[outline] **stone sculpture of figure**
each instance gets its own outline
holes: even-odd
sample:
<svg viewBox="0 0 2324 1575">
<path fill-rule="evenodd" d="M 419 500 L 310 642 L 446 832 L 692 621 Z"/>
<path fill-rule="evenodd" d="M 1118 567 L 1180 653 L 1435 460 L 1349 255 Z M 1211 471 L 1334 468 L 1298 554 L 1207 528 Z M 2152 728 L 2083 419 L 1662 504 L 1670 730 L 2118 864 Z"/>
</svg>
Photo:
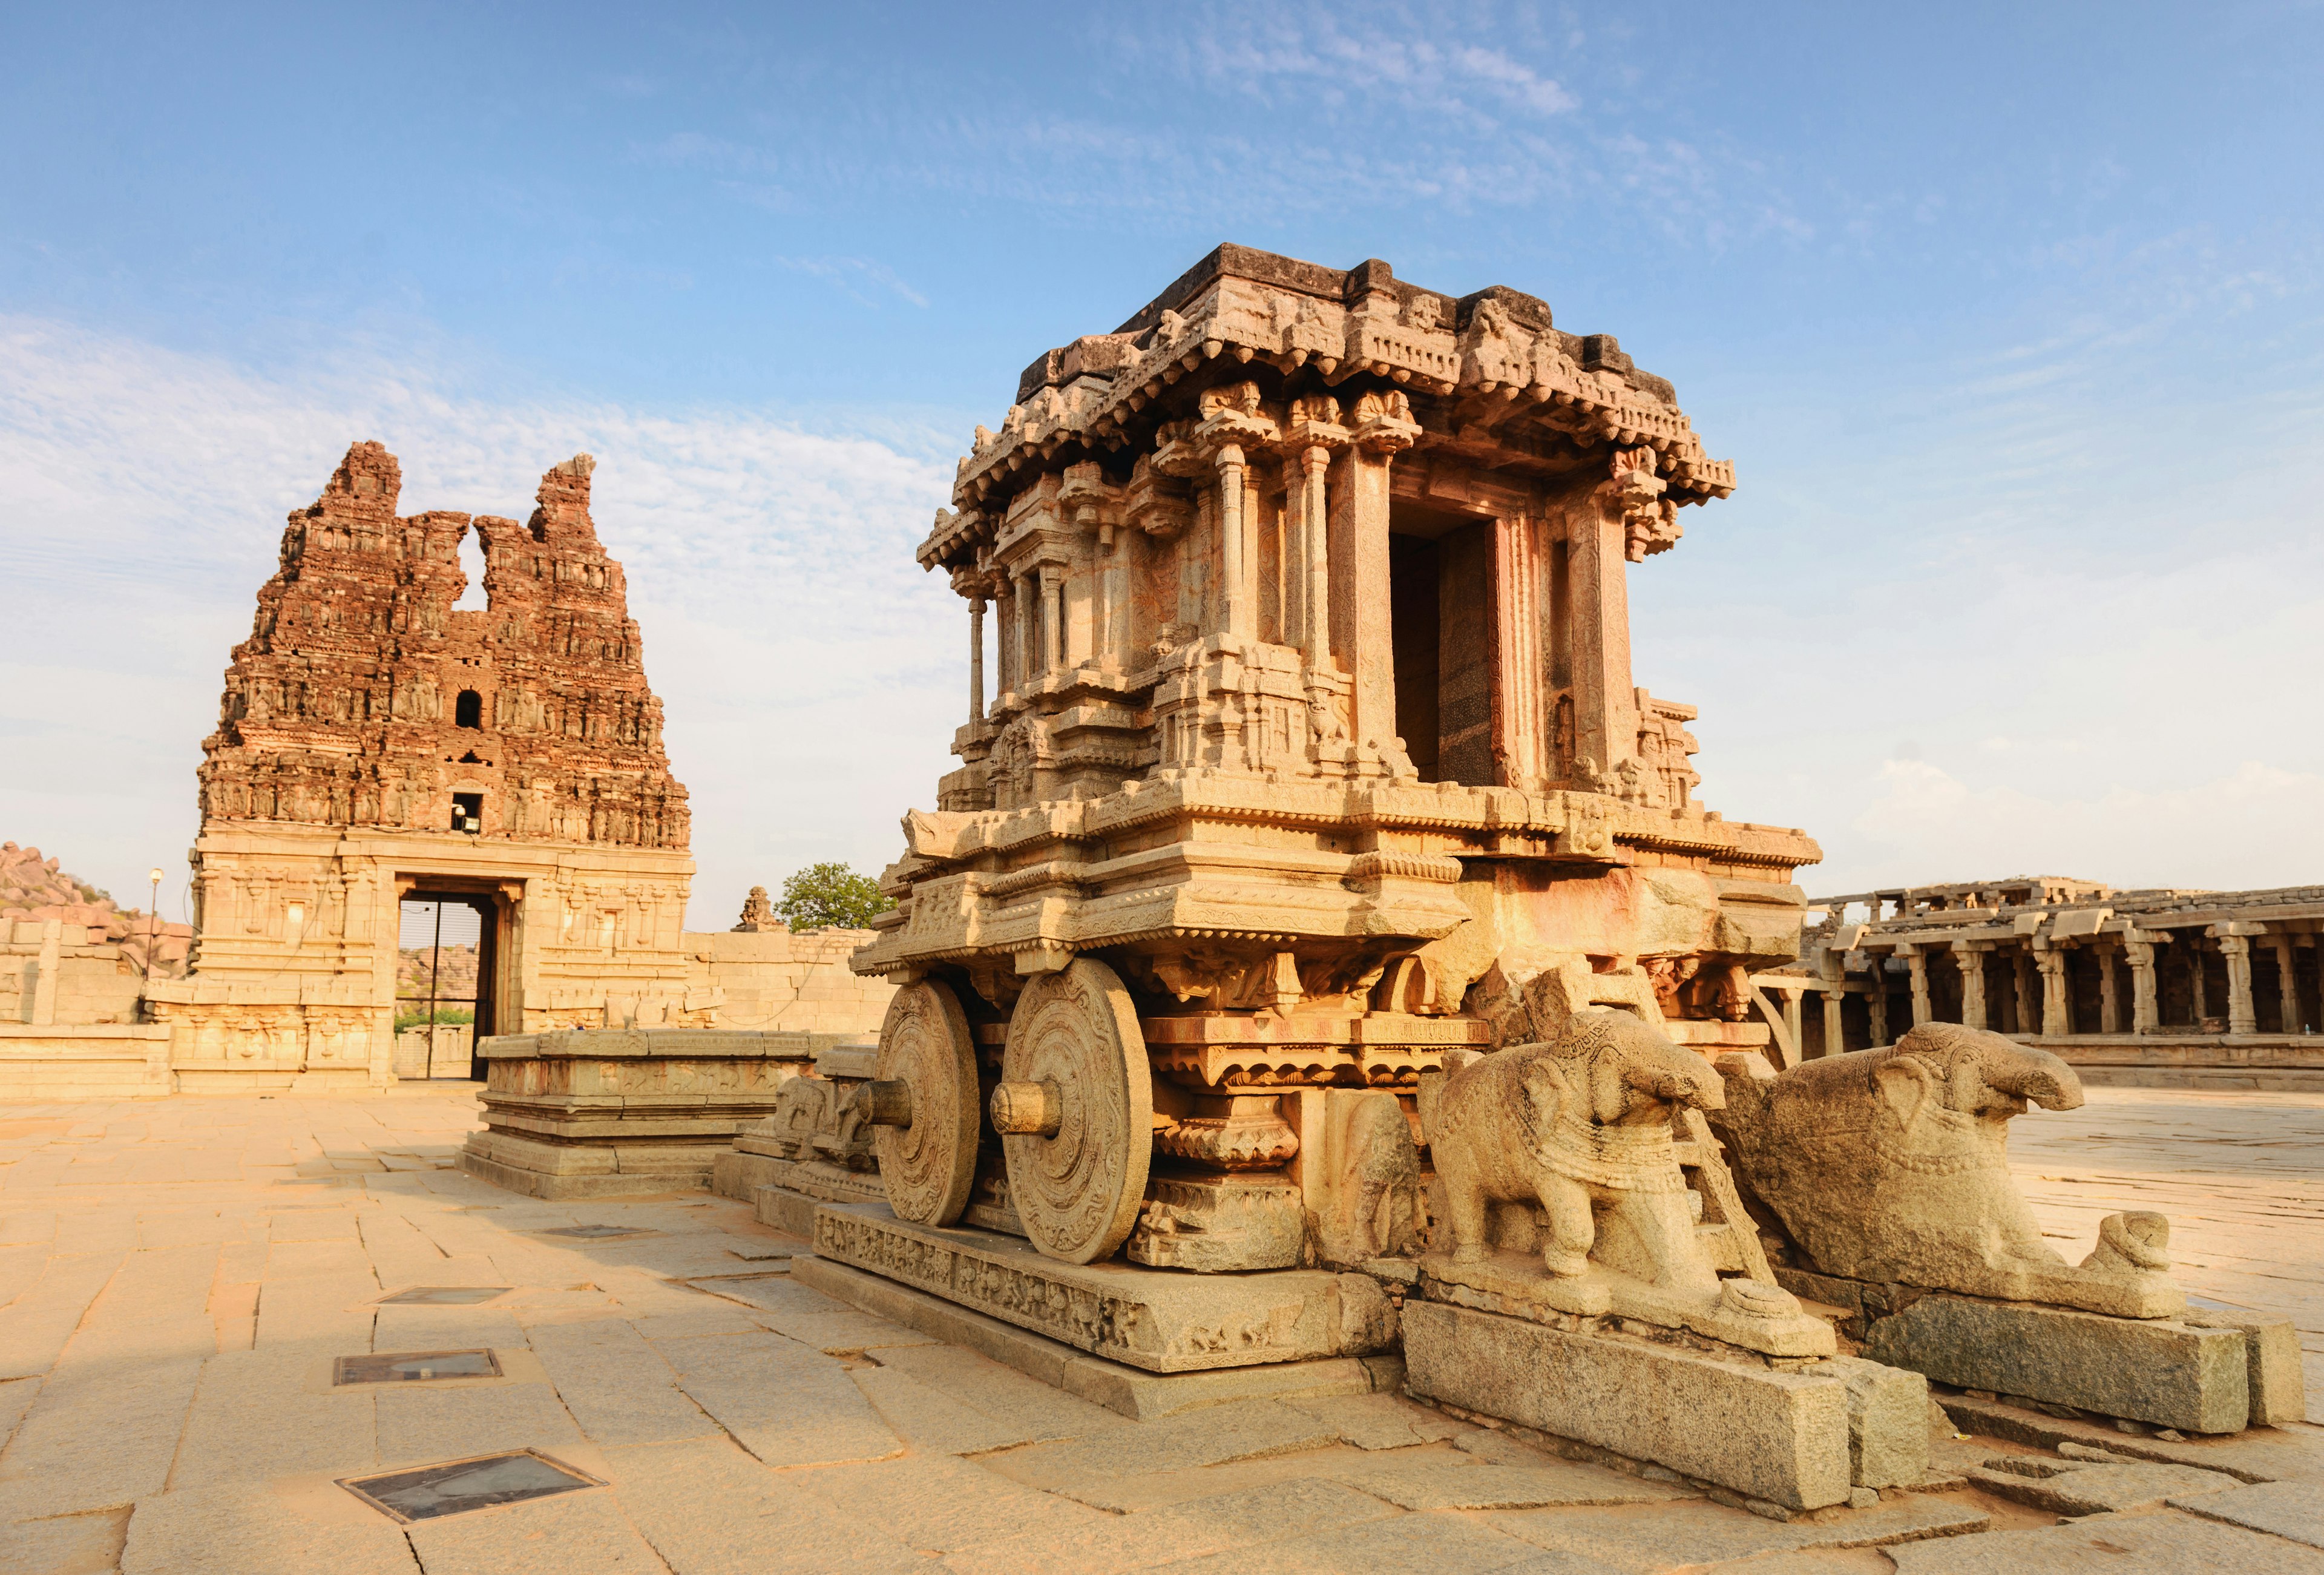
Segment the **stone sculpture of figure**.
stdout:
<svg viewBox="0 0 2324 1575">
<path fill-rule="evenodd" d="M 1594 1009 L 1576 1013 L 1558 1038 L 1482 1056 L 1451 1075 L 1434 1101 L 1427 1130 L 1436 1169 L 1444 1179 L 1452 1259 L 1460 1264 L 1489 1257 L 1489 1204 L 1539 1202 L 1550 1223 L 1542 1255 L 1549 1274 L 1572 1276 L 1586 1273 L 1597 1234 L 1592 1206 L 1644 1205 L 1653 1232 L 1692 1231 L 1683 1181 L 1672 1151 L 1671 1121 L 1674 1105 L 1716 1108 L 1724 1101 L 1718 1075 L 1701 1056 L 1674 1044 L 1632 1012 Z"/>
<path fill-rule="evenodd" d="M 1480 1056 L 1447 1074 L 1438 1090 L 1423 1082 L 1421 1110 L 1443 1193 L 1438 1238 L 1423 1268 L 1439 1279 L 1572 1314 L 1612 1314 L 1694 1331 L 1747 1349 L 1785 1357 L 1828 1356 L 1835 1347 L 1831 1326 L 1803 1312 L 1791 1294 L 1757 1274 L 1722 1280 L 1698 1231 L 1698 1213 L 1674 1138 L 1674 1122 L 1688 1121 L 1692 1165 L 1717 1165 L 1694 1110 L 1719 1109 L 1724 1101 L 1719 1075 L 1699 1055 L 1674 1044 L 1642 1017 L 1624 1009 L 1576 1010 L 1555 1038 Z M 1509 1270 L 1507 1251 L 1538 1241 L 1543 1272 L 1522 1277 Z M 1738 1210 L 1721 1224 L 1748 1230 Z"/>
<path fill-rule="evenodd" d="M 2184 1309 L 2184 1295 L 2167 1277 L 2168 1220 L 2157 1214 L 2108 1216 L 2098 1248 L 2076 1268 L 2043 1242 L 2036 1220 L 2006 1169 L 2006 1123 L 2032 1105 L 2070 1110 L 2084 1101 L 2074 1070 L 2052 1053 L 1957 1024 L 1923 1023 L 1892 1047 L 1806 1061 L 1770 1079 L 1740 1056 L 1723 1058 L 1727 1108 L 1715 1120 L 1738 1161 L 1740 1180 L 1773 1211 L 1815 1272 L 2009 1300 L 2038 1301 L 2131 1318 L 2166 1318 Z"/>
<path fill-rule="evenodd" d="M 776 917 L 766 888 L 754 885 L 750 890 L 741 914 L 740 921 L 733 928 L 738 932 L 761 932 L 784 927 L 782 921 Z"/>
</svg>

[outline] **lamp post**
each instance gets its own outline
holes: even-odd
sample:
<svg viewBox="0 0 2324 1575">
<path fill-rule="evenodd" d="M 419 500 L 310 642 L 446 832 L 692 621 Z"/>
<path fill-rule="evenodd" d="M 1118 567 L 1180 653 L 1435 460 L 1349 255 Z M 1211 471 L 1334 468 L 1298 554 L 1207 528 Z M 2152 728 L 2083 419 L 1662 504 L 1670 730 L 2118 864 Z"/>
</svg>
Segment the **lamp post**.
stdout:
<svg viewBox="0 0 2324 1575">
<path fill-rule="evenodd" d="M 145 981 L 150 984 L 158 944 L 158 889 L 164 873 L 161 867 L 154 867 L 150 870 L 151 894 L 149 899 L 149 944 L 144 971 Z"/>
</svg>

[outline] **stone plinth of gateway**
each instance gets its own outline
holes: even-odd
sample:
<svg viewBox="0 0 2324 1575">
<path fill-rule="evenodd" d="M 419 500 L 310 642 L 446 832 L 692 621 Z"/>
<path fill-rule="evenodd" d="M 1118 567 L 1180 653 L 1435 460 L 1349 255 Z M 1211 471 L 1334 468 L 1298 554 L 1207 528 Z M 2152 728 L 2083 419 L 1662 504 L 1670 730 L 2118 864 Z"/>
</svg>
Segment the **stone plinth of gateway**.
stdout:
<svg viewBox="0 0 2324 1575">
<path fill-rule="evenodd" d="M 706 991 L 689 1008 L 682 929 L 690 863 L 686 789 L 671 776 L 620 567 L 599 545 L 588 511 L 593 459 L 580 455 L 547 473 L 529 521 L 438 511 L 398 517 L 398 462 L 376 442 L 353 446 L 315 504 L 291 514 L 250 637 L 235 648 L 199 777 L 201 830 L 192 855 L 198 937 L 192 978 L 153 985 L 149 1008 L 170 1028 L 180 1088 L 382 1083 L 389 1079 L 400 900 L 414 892 L 475 900 L 484 908 L 493 1025 L 505 1030 L 708 1019 Z M 466 584 L 458 551 L 472 530 L 484 547 L 485 609 L 456 609 Z"/>
<path fill-rule="evenodd" d="M 714 1165 L 741 1132 L 772 1111 L 784 1083 L 811 1069 L 816 1051 L 830 1047 L 831 1036 L 677 1028 L 659 1031 L 596 1030 L 492 1037 L 481 1045 L 489 1074 L 482 1098 L 486 1130 L 471 1137 L 459 1158 L 462 1168 L 498 1185 L 550 1199 L 624 1195 L 708 1187 Z"/>
</svg>

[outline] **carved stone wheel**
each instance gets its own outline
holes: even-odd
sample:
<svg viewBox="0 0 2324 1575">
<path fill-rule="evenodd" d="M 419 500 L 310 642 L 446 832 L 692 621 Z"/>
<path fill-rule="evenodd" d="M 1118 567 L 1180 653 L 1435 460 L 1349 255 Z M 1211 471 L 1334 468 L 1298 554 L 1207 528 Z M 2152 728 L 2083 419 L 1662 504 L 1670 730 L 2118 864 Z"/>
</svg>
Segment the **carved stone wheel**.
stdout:
<svg viewBox="0 0 2324 1575">
<path fill-rule="evenodd" d="M 1040 975 L 1024 988 L 1010 1020 L 1001 1074 L 1010 1082 L 1056 1086 L 1055 1133 L 1005 1133 L 1001 1138 L 1012 1201 L 1028 1236 L 1044 1254 L 1068 1263 L 1090 1263 L 1110 1257 L 1131 1232 L 1144 1196 L 1152 1151 L 1152 1084 L 1147 1052 L 1130 997 L 1115 972 L 1102 962 L 1082 957 L 1062 972 Z"/>
<path fill-rule="evenodd" d="M 903 1083 L 909 1090 L 908 1124 L 878 1126 L 873 1143 L 889 1204 L 899 1218 L 923 1224 L 949 1225 L 958 1220 L 969 1199 L 976 1163 L 981 1102 L 973 1041 L 965 1015 L 954 993 L 943 983 L 926 980 L 898 990 L 881 1027 L 875 1072 L 877 1080 Z"/>
</svg>

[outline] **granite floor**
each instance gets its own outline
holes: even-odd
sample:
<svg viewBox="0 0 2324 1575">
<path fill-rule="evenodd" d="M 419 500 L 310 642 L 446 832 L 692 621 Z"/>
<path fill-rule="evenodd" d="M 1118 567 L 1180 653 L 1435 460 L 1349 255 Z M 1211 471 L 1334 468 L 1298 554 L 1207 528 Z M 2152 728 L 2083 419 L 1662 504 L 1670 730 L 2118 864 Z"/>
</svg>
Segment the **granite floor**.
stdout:
<svg viewBox="0 0 2324 1575">
<path fill-rule="evenodd" d="M 1559 1459 L 1388 1395 L 1239 1402 L 1139 1423 L 792 1283 L 788 1265 L 807 1245 L 757 1225 L 741 1204 L 699 1196 L 552 1206 L 484 1185 L 451 1167 L 456 1144 L 476 1123 L 473 1090 L 439 1084 L 364 1098 L 198 1099 L 0 1109 L 0 1571 L 272 1572 L 708 1571 L 1501 1570 L 1582 1575 L 1603 1571 L 2313 1570 L 2324 1575 L 2324 1428 L 2278 1429 L 2263 1485 L 2156 1499 L 2071 1520 L 1976 1489 L 1902 1496 L 1811 1523 L 1775 1523 L 1637 1477 Z M 2156 1207 L 2174 1216 L 2187 1284 L 2205 1297 L 2292 1314 L 2312 1354 L 2324 1349 L 2324 1097 L 2095 1090 L 2085 1110 L 2017 1123 L 2019 1169 L 2063 1250 L 2076 1255 L 2110 1208 Z M 573 1492 L 401 1521 L 340 1481 L 528 1449 L 573 1474 Z M 491 1351 L 496 1375 L 335 1385 L 335 1363 L 352 1355 Z M 408 1509 L 436 1493 L 487 1492 L 511 1479 L 466 1467 L 433 1488 L 374 1488 Z M 2028 1444 L 1941 1438 L 1944 1459 L 1964 1466 Z M 455 1293 L 420 1303 L 383 1302 L 414 1288 Z"/>
</svg>

